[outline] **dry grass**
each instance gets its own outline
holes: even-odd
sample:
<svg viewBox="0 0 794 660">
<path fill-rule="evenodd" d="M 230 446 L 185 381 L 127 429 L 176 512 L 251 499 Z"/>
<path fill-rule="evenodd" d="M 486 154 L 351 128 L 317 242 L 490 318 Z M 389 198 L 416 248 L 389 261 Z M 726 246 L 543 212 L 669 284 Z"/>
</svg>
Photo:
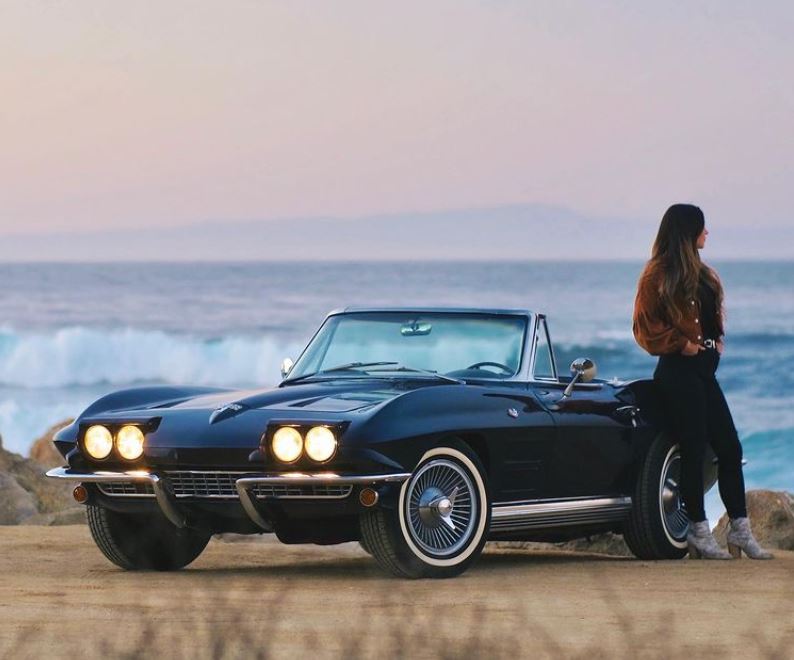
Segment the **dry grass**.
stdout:
<svg viewBox="0 0 794 660">
<path fill-rule="evenodd" d="M 750 620 L 741 654 L 715 636 L 696 642 L 677 632 L 680 623 L 673 608 L 658 620 L 658 625 L 648 628 L 627 608 L 614 587 L 598 580 L 598 568 L 593 571 L 604 607 L 610 608 L 619 631 L 608 645 L 593 643 L 574 649 L 564 635 L 565 626 L 556 626 L 553 630 L 530 619 L 519 620 L 476 602 L 476 593 L 470 602 L 441 611 L 412 601 L 410 588 L 397 581 L 383 584 L 363 601 L 361 610 L 342 613 L 333 639 L 323 635 L 310 618 L 299 620 L 285 616 L 293 585 L 288 582 L 273 593 L 252 592 L 251 585 L 238 577 L 228 578 L 220 595 L 214 591 L 195 592 L 177 613 L 169 610 L 156 598 L 132 605 L 129 612 L 111 612 L 114 624 L 104 629 L 85 630 L 77 643 L 74 635 L 61 636 L 58 625 L 27 625 L 10 639 L 0 640 L 0 656 L 15 659 L 38 658 L 44 655 L 62 657 L 100 657 L 128 659 L 163 657 L 185 660 L 290 657 L 299 656 L 329 658 L 473 658 L 621 658 L 734 657 L 778 659 L 791 658 L 794 647 L 794 631 L 772 640 L 754 633 Z M 79 616 L 64 610 L 64 626 L 79 626 Z M 372 613 L 372 603 L 377 603 L 377 613 Z"/>
</svg>

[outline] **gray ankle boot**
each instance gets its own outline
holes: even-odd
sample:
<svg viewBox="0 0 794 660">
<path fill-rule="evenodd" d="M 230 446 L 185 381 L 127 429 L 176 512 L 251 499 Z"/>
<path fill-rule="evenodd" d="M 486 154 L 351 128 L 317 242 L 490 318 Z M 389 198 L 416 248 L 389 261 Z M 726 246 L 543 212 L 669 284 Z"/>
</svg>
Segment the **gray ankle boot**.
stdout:
<svg viewBox="0 0 794 660">
<path fill-rule="evenodd" d="M 731 555 L 724 551 L 718 544 L 711 533 L 708 520 L 700 522 L 690 522 L 687 534 L 687 540 L 689 555 L 691 559 L 731 559 Z"/>
<path fill-rule="evenodd" d="M 762 548 L 754 537 L 751 530 L 748 517 L 730 519 L 730 528 L 727 534 L 727 543 L 730 554 L 737 559 L 741 558 L 741 552 L 744 551 L 747 556 L 752 559 L 771 559 L 775 556 Z"/>
</svg>

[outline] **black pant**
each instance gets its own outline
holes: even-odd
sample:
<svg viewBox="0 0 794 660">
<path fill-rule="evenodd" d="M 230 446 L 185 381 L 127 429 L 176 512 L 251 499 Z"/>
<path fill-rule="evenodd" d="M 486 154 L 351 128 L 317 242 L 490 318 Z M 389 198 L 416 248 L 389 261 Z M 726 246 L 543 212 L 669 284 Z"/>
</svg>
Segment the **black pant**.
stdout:
<svg viewBox="0 0 794 660">
<path fill-rule="evenodd" d="M 697 522 L 705 520 L 703 489 L 703 466 L 706 442 L 710 443 L 718 459 L 718 479 L 721 498 L 731 518 L 746 516 L 745 490 L 742 466 L 742 448 L 726 401 L 715 375 L 720 357 L 717 349 L 707 349 L 694 356 L 686 356 L 678 354 L 661 356 L 653 376 L 663 396 L 672 429 L 677 435 L 681 450 L 681 495 L 690 520 Z"/>
</svg>

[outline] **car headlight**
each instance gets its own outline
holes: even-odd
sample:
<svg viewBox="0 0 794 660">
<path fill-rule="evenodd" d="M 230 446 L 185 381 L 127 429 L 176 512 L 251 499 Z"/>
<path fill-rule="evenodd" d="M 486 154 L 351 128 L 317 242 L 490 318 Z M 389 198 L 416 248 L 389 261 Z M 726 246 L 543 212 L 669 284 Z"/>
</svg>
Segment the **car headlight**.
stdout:
<svg viewBox="0 0 794 660">
<path fill-rule="evenodd" d="M 143 454 L 144 440 L 144 434 L 137 426 L 127 425 L 121 428 L 117 434 L 116 439 L 116 447 L 119 454 L 123 459 L 132 460 L 139 458 Z"/>
<path fill-rule="evenodd" d="M 86 452 L 93 458 L 101 460 L 107 458 L 111 452 L 113 447 L 113 438 L 109 429 L 101 425 L 93 425 L 86 430 L 83 441 Z"/>
<path fill-rule="evenodd" d="M 275 456 L 281 461 L 287 463 L 291 463 L 297 460 L 300 456 L 303 450 L 303 439 L 299 431 L 292 427 L 280 427 L 273 435 L 271 443 L 272 450 Z"/>
<path fill-rule="evenodd" d="M 314 460 L 320 462 L 324 462 L 330 459 L 334 455 L 337 445 L 337 441 L 333 432 L 328 428 L 324 426 L 317 426 L 310 429 L 306 435 L 305 444 L 305 449 L 308 456 Z"/>
</svg>

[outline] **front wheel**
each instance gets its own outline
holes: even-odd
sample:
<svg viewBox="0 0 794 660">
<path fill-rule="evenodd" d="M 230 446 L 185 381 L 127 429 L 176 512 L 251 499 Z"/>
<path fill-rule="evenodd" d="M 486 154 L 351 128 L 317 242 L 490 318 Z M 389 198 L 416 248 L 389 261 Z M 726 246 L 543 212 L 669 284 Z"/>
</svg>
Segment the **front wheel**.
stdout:
<svg viewBox="0 0 794 660">
<path fill-rule="evenodd" d="M 402 484 L 396 508 L 378 508 L 362 514 L 360 521 L 361 537 L 369 551 L 382 567 L 399 577 L 416 578 L 441 578 L 459 575 L 469 567 L 483 551 L 490 519 L 490 503 L 483 468 L 477 457 L 463 444 L 432 449 L 425 454 L 410 478 Z"/>
<path fill-rule="evenodd" d="M 679 445 L 665 434 L 659 434 L 651 445 L 638 475 L 632 510 L 625 527 L 624 538 L 629 548 L 635 556 L 641 559 L 680 559 L 687 553 L 686 537 L 688 529 L 688 519 L 680 493 L 681 459 Z"/>
<path fill-rule="evenodd" d="M 158 570 L 163 571 L 178 570 L 189 564 L 199 556 L 208 543 L 211 534 L 198 530 L 177 528 L 160 515 L 124 514 L 88 504 L 87 509 L 88 525 L 95 543 L 106 557 L 116 565 L 126 570 Z"/>
</svg>

